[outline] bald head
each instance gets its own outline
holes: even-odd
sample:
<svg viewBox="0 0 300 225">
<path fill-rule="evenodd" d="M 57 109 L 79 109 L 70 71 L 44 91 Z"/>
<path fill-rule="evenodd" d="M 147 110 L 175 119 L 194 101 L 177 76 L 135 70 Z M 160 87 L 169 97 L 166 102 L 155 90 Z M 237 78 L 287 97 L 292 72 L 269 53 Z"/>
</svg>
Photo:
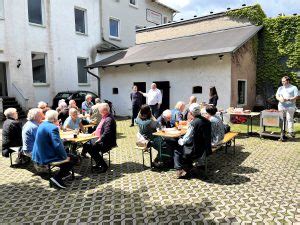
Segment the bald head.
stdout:
<svg viewBox="0 0 300 225">
<path fill-rule="evenodd" d="M 151 89 L 155 90 L 157 87 L 156 83 L 152 83 L 151 85 Z"/>
<path fill-rule="evenodd" d="M 197 101 L 197 97 L 193 96 L 191 96 L 189 102 L 189 104 L 196 103 Z"/>
</svg>

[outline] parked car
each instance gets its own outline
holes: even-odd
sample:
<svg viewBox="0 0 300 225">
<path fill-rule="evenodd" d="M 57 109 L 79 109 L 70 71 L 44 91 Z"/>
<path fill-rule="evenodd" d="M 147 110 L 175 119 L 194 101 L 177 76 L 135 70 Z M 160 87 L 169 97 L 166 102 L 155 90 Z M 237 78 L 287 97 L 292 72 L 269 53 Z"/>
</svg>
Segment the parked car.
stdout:
<svg viewBox="0 0 300 225">
<path fill-rule="evenodd" d="M 93 101 L 92 99 L 93 103 L 94 103 L 95 98 L 99 98 L 97 97 L 99 96 L 94 93 L 89 91 L 65 91 L 63 92 L 59 92 L 53 99 L 53 101 L 52 108 L 55 109 L 58 107 L 58 101 L 62 99 L 65 99 L 66 103 L 68 104 L 69 101 L 73 99 L 74 100 L 75 100 L 78 107 L 81 108 L 82 102 L 86 101 L 85 100 L 85 96 L 88 94 L 92 95 Z"/>
</svg>

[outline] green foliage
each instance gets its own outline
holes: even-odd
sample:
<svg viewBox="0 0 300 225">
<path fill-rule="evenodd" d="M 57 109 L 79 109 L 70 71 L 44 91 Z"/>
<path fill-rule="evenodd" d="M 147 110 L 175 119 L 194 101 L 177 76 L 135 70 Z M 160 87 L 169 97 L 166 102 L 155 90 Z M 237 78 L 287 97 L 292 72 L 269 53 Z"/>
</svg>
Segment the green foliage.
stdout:
<svg viewBox="0 0 300 225">
<path fill-rule="evenodd" d="M 263 25 L 263 29 L 258 36 L 257 70 L 257 94 L 261 94 L 269 98 L 270 93 L 268 93 L 270 89 L 274 91 L 276 90 L 282 76 L 285 75 L 290 75 L 293 85 L 299 85 L 300 83 L 295 72 L 300 71 L 300 16 L 282 16 L 274 18 L 266 18 L 264 13 L 259 5 L 256 5 L 251 7 L 247 7 L 226 13 L 232 18 L 247 19 L 254 24 L 259 25 Z"/>
<path fill-rule="evenodd" d="M 266 16 L 266 15 L 259 4 L 255 4 L 257 5 L 245 7 L 240 9 L 228 11 L 227 14 L 229 16 L 233 18 L 240 19 L 246 19 L 250 21 L 252 23 L 256 25 L 261 25 L 263 24 L 263 20 Z"/>
</svg>

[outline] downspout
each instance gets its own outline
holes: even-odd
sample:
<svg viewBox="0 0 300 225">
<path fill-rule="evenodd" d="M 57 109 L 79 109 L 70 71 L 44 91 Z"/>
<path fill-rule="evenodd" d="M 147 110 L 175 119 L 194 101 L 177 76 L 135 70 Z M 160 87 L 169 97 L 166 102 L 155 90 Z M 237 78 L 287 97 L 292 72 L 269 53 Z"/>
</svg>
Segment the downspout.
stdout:
<svg viewBox="0 0 300 225">
<path fill-rule="evenodd" d="M 98 96 L 101 100 L 101 98 L 100 91 L 101 93 L 100 88 L 100 76 L 98 76 L 90 71 L 90 68 L 87 68 L 87 71 L 89 74 L 97 79 L 98 89 Z"/>
</svg>

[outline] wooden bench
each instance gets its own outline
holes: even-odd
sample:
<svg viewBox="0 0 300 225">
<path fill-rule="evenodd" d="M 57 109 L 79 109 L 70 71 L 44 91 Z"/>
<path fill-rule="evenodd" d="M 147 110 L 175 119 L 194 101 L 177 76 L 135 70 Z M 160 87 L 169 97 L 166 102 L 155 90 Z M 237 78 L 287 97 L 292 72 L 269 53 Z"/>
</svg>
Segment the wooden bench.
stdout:
<svg viewBox="0 0 300 225">
<path fill-rule="evenodd" d="M 235 132 L 229 132 L 227 133 L 226 133 L 224 137 L 222 142 L 221 143 L 217 145 L 212 147 L 212 152 L 214 152 L 219 149 L 223 147 L 224 145 L 225 147 L 225 153 L 227 153 L 227 149 L 230 145 L 231 147 L 231 145 L 233 141 L 233 145 L 234 155 L 235 153 L 235 149 L 236 151 L 235 144 L 235 140 L 239 133 Z M 205 175 L 207 175 L 207 158 L 208 158 L 206 155 L 205 160 Z"/>
</svg>

